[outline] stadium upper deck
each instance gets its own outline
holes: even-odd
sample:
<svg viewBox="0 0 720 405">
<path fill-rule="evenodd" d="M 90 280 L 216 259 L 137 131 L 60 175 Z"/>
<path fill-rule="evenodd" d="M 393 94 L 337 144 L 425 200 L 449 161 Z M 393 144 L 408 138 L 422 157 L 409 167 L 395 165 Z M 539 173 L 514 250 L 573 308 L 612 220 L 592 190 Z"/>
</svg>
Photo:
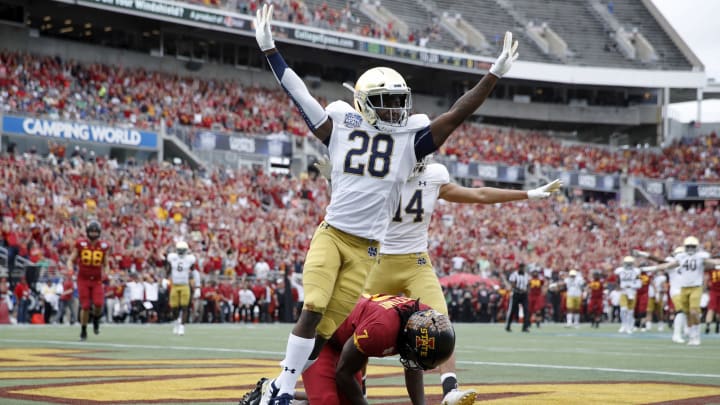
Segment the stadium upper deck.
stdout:
<svg viewBox="0 0 720 405">
<path fill-rule="evenodd" d="M 558 0 L 547 2 L 528 0 L 490 0 L 472 3 L 459 0 L 395 0 L 380 3 L 401 23 L 409 26 L 409 32 L 404 35 L 390 24 L 384 25 L 369 18 L 363 13 L 360 1 L 324 0 L 277 0 L 280 19 L 334 30 L 416 44 L 439 49 L 475 52 L 493 56 L 501 47 L 500 39 L 506 30 L 512 30 L 529 40 L 527 23 L 537 26 L 546 24 L 562 37 L 573 56 L 562 63 L 575 65 L 674 70 L 691 70 L 696 62 L 688 59 L 686 46 L 670 35 L 649 9 L 653 4 L 639 0 Z M 595 1 L 607 8 L 610 18 L 627 32 L 638 31 L 650 42 L 658 58 L 652 62 L 626 58 L 614 43 L 616 33 L 610 23 L 593 11 Z M 460 16 L 484 35 L 488 43 L 482 48 L 472 43 L 464 43 L 440 24 L 444 17 Z M 235 12 L 253 14 L 261 2 L 253 0 L 187 0 L 184 2 L 210 7 L 218 7 Z M 558 59 L 531 45 L 523 48 L 523 60 L 557 63 Z"/>
</svg>

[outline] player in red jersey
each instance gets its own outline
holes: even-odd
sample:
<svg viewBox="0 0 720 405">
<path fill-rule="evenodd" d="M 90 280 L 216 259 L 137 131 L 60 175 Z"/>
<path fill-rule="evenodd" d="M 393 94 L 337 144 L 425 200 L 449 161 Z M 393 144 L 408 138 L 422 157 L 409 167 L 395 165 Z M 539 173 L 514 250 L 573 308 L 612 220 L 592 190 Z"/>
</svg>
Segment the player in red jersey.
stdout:
<svg viewBox="0 0 720 405">
<path fill-rule="evenodd" d="M 597 271 L 593 273 L 593 279 L 587 286 L 589 299 L 588 310 L 588 314 L 592 320 L 592 326 L 599 329 L 599 325 L 602 318 L 604 299 L 603 301 L 605 284 L 601 278 L 601 273 Z"/>
<path fill-rule="evenodd" d="M 651 275 L 645 271 L 644 273 L 640 274 L 639 279 L 641 282 L 641 287 L 636 290 L 636 302 L 634 314 L 635 318 L 635 328 L 639 328 L 642 327 L 644 332 L 646 329 L 644 323 L 644 321 L 647 315 L 647 310 L 649 299 L 649 287 L 652 280 Z"/>
<path fill-rule="evenodd" d="M 715 334 L 720 333 L 720 318 L 716 318 L 717 314 L 720 314 L 720 268 L 716 267 L 714 270 L 708 273 L 709 279 L 708 278 L 710 300 L 708 304 L 708 309 L 706 317 L 706 326 L 705 333 L 710 334 L 710 324 L 715 320 Z"/>
<path fill-rule="evenodd" d="M 528 284 L 529 294 L 528 292 L 529 304 L 529 313 L 534 316 L 536 325 L 539 329 L 540 324 L 543 320 L 543 310 L 545 306 L 545 296 L 546 292 L 545 285 L 545 280 L 539 277 L 539 273 L 536 269 L 531 272 L 531 277 Z"/>
<path fill-rule="evenodd" d="M 100 240 L 101 226 L 97 220 L 91 220 L 86 227 L 86 238 L 79 238 L 75 243 L 70 256 L 67 261 L 67 268 L 73 270 L 77 261 L 78 274 L 77 279 L 79 299 L 81 308 L 80 318 L 81 324 L 81 333 L 80 337 L 82 341 L 87 340 L 87 326 L 90 316 L 90 307 L 93 306 L 92 318 L 94 334 L 99 334 L 99 321 L 102 314 L 104 296 L 103 281 L 103 275 L 108 273 L 108 256 L 110 248 L 108 243 Z"/>
<path fill-rule="evenodd" d="M 425 404 L 423 371 L 435 368 L 447 360 L 454 351 L 455 335 L 449 318 L 414 299 L 400 296 L 378 294 L 362 296 L 346 320 L 341 324 L 321 351 L 316 361 L 302 373 L 302 377 L 308 403 L 325 405 L 367 404 L 361 389 L 361 370 L 367 363 L 369 357 L 383 357 L 400 354 L 400 360 L 405 370 L 405 383 L 412 404 Z M 260 402 L 260 382 L 257 387 L 240 401 L 240 405 L 254 405 Z M 302 398 L 298 393 L 296 399 Z"/>
</svg>

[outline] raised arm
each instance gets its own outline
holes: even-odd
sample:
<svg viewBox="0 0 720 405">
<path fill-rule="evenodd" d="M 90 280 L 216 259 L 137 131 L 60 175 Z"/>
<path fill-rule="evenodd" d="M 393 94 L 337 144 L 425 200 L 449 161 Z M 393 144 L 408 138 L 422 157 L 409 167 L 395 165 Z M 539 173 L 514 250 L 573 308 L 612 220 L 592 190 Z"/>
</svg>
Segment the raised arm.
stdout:
<svg viewBox="0 0 720 405">
<path fill-rule="evenodd" d="M 489 70 L 489 74 L 485 75 L 475 86 L 456 101 L 450 109 L 433 120 L 430 127 L 434 144 L 438 148 L 445 142 L 452 132 L 478 109 L 491 93 L 499 79 L 510 70 L 513 62 L 517 59 L 518 55 L 517 50 L 518 42 L 512 40 L 512 33 L 505 32 L 503 51 Z"/>
<path fill-rule="evenodd" d="M 680 264 L 677 261 L 673 260 L 657 265 L 652 266 L 640 267 L 641 272 L 642 271 L 648 271 L 648 272 L 665 270 L 676 267 Z"/>
<path fill-rule="evenodd" d="M 708 258 L 704 260 L 704 266 L 706 270 L 720 269 L 720 259 L 716 259 Z"/>
<path fill-rule="evenodd" d="M 632 253 L 633 256 L 646 258 L 657 263 L 664 263 L 666 262 L 666 258 L 662 258 L 657 256 L 655 256 L 647 252 L 639 250 L 633 250 Z"/>
<path fill-rule="evenodd" d="M 562 187 L 562 183 L 559 179 L 554 181 L 541 187 L 528 191 L 518 190 L 502 189 L 489 187 L 471 188 L 460 186 L 454 183 L 448 183 L 441 186 L 440 190 L 439 197 L 449 202 L 485 204 L 501 203 L 529 199 L 540 199 L 549 197 L 554 192 L 558 191 Z"/>
<path fill-rule="evenodd" d="M 287 64 L 275 46 L 271 31 L 271 24 L 273 9 L 272 5 L 264 4 L 262 8 L 258 10 L 255 22 L 255 29 L 256 39 L 260 48 L 264 52 L 273 73 L 281 86 L 291 98 L 311 131 L 322 141 L 326 141 L 332 132 L 332 122 L 325 110 L 320 104 L 310 93 L 302 80 Z"/>
</svg>

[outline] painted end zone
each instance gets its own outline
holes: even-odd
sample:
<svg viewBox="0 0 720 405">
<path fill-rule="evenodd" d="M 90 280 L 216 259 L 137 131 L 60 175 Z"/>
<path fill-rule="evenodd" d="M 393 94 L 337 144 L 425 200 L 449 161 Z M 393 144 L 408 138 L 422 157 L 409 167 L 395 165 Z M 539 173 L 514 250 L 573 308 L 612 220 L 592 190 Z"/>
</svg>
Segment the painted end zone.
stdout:
<svg viewBox="0 0 720 405">
<path fill-rule="evenodd" d="M 248 359 L 164 359 L 150 360 L 122 359 L 106 351 L 67 349 L 25 349 L 0 349 L 0 397 L 3 403 L 10 403 L 14 400 L 33 403 L 68 404 L 115 404 L 234 403 L 262 377 L 277 373 L 277 361 Z M 475 402 L 510 404 L 605 403 L 642 404 L 654 403 L 673 404 L 702 404 L 720 401 L 720 387 L 699 385 L 651 382 L 500 384 L 482 384 L 465 381 L 462 388 L 472 388 L 479 392 Z M 371 366 L 369 370 L 368 393 L 372 404 L 410 404 L 403 384 L 388 385 L 387 378 L 401 379 L 403 373 L 399 366 Z M 442 389 L 439 385 L 427 386 L 427 404 L 440 403 Z M 427 380 L 437 380 L 436 376 L 430 376 Z"/>
</svg>

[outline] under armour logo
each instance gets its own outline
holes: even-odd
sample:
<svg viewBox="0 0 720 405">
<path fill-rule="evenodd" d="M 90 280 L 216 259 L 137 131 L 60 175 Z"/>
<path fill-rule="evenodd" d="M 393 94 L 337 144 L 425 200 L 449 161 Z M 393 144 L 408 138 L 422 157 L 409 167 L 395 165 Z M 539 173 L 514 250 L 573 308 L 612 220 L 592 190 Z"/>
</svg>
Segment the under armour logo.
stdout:
<svg viewBox="0 0 720 405">
<path fill-rule="evenodd" d="M 377 247 L 371 246 L 368 249 L 368 253 L 369 257 L 376 257 L 377 255 Z"/>
<path fill-rule="evenodd" d="M 284 367 L 284 371 L 288 371 L 292 374 L 295 374 L 296 373 L 296 369 L 289 369 L 288 367 Z"/>
<path fill-rule="evenodd" d="M 425 181 L 418 181 L 418 186 L 423 187 L 425 187 L 427 184 L 427 182 Z"/>
</svg>

